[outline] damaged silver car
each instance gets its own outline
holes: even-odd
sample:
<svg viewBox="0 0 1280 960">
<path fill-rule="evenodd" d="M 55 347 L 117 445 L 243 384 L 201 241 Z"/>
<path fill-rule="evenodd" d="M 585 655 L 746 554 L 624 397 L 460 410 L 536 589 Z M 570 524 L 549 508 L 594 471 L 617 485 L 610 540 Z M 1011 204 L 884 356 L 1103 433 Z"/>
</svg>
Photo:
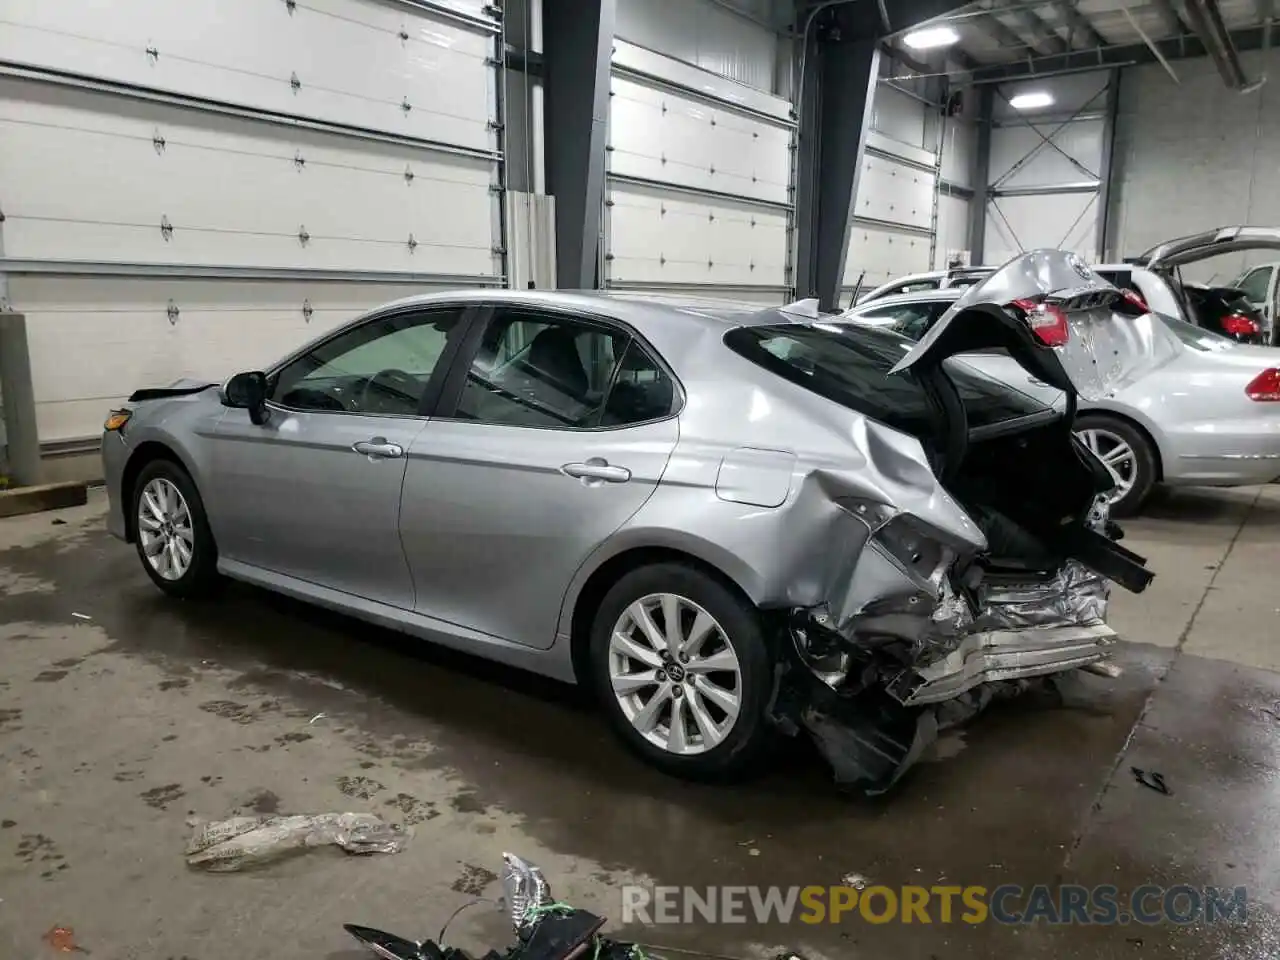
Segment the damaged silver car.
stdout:
<svg viewBox="0 0 1280 960">
<path fill-rule="evenodd" d="M 142 568 L 161 590 L 182 598 L 205 595 L 232 577 L 487 658 L 593 688 L 625 741 L 649 761 L 679 776 L 721 776 L 747 768 L 779 733 L 812 735 L 844 784 L 874 793 L 890 787 L 938 731 L 1031 679 L 1101 663 L 1115 638 L 1105 621 L 1110 584 L 1141 591 L 1151 579 L 1142 559 L 1122 547 L 1102 505 L 1113 476 L 1070 432 L 1075 397 L 1111 389 L 1143 365 L 1143 342 L 1129 301 L 1070 254 L 1043 250 L 1018 258 L 966 293 L 918 345 L 886 331 L 827 323 L 803 304 L 781 309 L 602 295 L 488 290 L 420 296 L 391 304 L 328 333 L 264 371 L 139 391 L 108 419 L 102 445 L 112 533 L 135 544 Z M 1066 409 L 1053 409 L 950 358 L 956 353 L 999 349 L 1066 394 Z"/>
</svg>

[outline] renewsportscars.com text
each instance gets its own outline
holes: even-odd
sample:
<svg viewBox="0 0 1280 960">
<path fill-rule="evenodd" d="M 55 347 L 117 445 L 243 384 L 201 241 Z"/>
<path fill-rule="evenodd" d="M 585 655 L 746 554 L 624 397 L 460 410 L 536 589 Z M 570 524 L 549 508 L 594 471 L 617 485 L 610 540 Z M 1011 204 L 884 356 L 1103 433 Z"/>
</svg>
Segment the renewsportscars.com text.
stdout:
<svg viewBox="0 0 1280 960">
<path fill-rule="evenodd" d="M 1247 888 L 1142 885 L 1126 891 L 1112 885 L 1089 886 L 1069 885 L 1002 886 L 952 885 L 853 888 L 849 886 L 768 887 L 728 886 L 697 888 L 673 886 L 625 886 L 622 891 L 621 922 L 649 924 L 705 923 L 799 923 L 812 924 L 857 922 L 923 924 L 980 923 L 1074 925 L 1179 924 L 1243 922 L 1247 915 Z"/>
</svg>

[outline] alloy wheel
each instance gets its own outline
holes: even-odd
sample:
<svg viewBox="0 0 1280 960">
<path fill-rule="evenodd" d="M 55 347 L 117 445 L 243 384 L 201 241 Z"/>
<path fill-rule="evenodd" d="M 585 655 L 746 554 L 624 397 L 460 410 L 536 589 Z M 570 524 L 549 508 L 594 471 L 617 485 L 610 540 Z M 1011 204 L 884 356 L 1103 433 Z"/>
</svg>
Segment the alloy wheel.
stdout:
<svg viewBox="0 0 1280 960">
<path fill-rule="evenodd" d="M 1082 441 L 1100 460 L 1113 477 L 1116 485 L 1107 498 L 1108 504 L 1113 504 L 1124 498 L 1133 488 L 1138 479 L 1138 464 L 1136 454 L 1128 442 L 1116 433 L 1103 428 L 1094 427 L 1076 432 Z"/>
<path fill-rule="evenodd" d="M 743 698 L 742 670 L 737 654 L 722 627 L 710 613 L 689 599 L 668 592 L 645 596 L 627 606 L 613 627 L 609 648 L 609 680 L 627 721 L 650 743 L 672 754 L 685 756 L 703 753 L 719 745 L 735 726 Z"/>
<path fill-rule="evenodd" d="M 147 561 L 161 578 L 172 581 L 180 580 L 190 568 L 194 554 L 194 527 L 189 507 L 179 488 L 168 479 L 157 477 L 147 484 L 138 501 L 138 535 Z"/>
</svg>

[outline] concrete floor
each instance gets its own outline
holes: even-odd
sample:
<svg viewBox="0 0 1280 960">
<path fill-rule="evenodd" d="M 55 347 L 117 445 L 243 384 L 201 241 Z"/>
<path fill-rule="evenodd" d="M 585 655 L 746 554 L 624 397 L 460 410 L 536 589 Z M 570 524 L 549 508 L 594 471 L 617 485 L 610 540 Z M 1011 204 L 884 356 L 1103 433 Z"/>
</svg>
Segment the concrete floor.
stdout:
<svg viewBox="0 0 1280 960">
<path fill-rule="evenodd" d="M 1125 957 L 1275 957 L 1280 903 L 1280 603 L 1280 488 L 1170 495 L 1129 528 L 1127 544 L 1149 556 L 1159 578 L 1144 596 L 1119 595 L 1112 620 L 1125 636 L 1122 678 L 1073 677 L 1060 703 L 1027 702 L 996 709 L 939 748 L 890 798 L 874 803 L 839 798 L 812 752 L 794 750 L 762 781 L 735 788 L 697 787 L 663 778 L 632 761 L 575 693 L 243 587 L 212 607 L 167 601 L 147 581 L 130 549 L 103 534 L 101 497 L 87 507 L 0 523 L 0 958 L 24 960 L 53 954 L 40 937 L 54 925 L 69 926 L 94 960 L 356 960 L 340 922 L 372 923 L 414 936 L 434 936 L 453 911 L 478 895 L 497 897 L 499 853 L 510 849 L 542 864 L 560 898 L 617 917 L 624 883 L 827 885 L 854 871 L 882 884 L 1085 883 L 1248 886 L 1250 905 L 1244 925 L 1056 928 L 846 922 L 838 926 L 669 925 L 621 932 L 693 956 L 758 957 L 783 944 L 812 958 Z M 187 869 L 182 856 L 190 817 L 219 818 L 245 811 L 315 812 L 366 809 L 415 825 L 416 836 L 401 855 L 354 858 L 320 850 L 253 874 L 207 875 Z M 505 920 L 483 905 L 453 921 L 448 940 L 471 950 L 509 942 Z M 1161 772 L 1174 793 L 1166 797 L 1136 784 L 1130 766 Z"/>
</svg>

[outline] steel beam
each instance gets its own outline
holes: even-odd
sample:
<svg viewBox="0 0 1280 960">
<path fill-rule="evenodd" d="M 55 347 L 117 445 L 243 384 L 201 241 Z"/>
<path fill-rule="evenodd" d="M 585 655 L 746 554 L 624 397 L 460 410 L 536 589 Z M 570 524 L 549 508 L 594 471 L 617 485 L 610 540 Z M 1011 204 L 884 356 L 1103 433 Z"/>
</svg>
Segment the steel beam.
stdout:
<svg viewBox="0 0 1280 960">
<path fill-rule="evenodd" d="M 970 200 L 968 238 L 971 265 L 982 265 L 985 252 L 985 232 L 987 208 L 990 194 L 990 165 L 992 134 L 992 121 L 995 90 L 989 86 L 982 86 L 970 95 L 978 98 L 977 117 L 977 135 L 970 173 L 970 181 L 973 186 L 973 194 Z"/>
<path fill-rule="evenodd" d="M 557 285 L 564 289 L 592 289 L 598 286 L 599 249 L 603 212 L 611 60 L 616 16 L 616 0 L 543 0 L 546 178 L 548 191 L 555 199 Z"/>
<path fill-rule="evenodd" d="M 972 82 L 981 84 L 1000 83 L 1025 78 L 1137 65 L 1158 62 L 1156 54 L 1143 43 L 1127 45 L 1115 45 L 1095 50 L 1075 51 L 1060 55 L 1025 59 L 1020 62 L 986 66 L 974 72 Z M 1196 37 L 1175 37 L 1158 41 L 1154 44 L 1161 56 L 1170 61 L 1210 55 L 1203 43 Z M 1231 32 L 1235 48 L 1241 51 L 1262 49 L 1267 27 L 1257 26 Z"/>
<path fill-rule="evenodd" d="M 801 107 L 797 169 L 797 297 L 817 297 L 823 310 L 837 308 L 853 216 L 879 72 L 880 47 L 878 38 L 848 39 L 837 30 L 810 37 L 805 56 L 804 97 Z"/>
<path fill-rule="evenodd" d="M 1082 39 L 1084 47 L 1105 47 L 1108 43 L 1097 30 L 1089 18 L 1078 9 L 1071 0 L 1053 0 L 1053 5 L 1068 29 L 1068 48 L 1075 47 L 1074 41 L 1077 36 Z"/>
<path fill-rule="evenodd" d="M 1100 181 L 1094 180 L 1049 185 L 1006 188 L 993 188 L 988 190 L 988 196 L 994 198 L 1045 196 L 1073 194 L 1093 194 L 1098 192 L 1100 188 Z"/>
<path fill-rule="evenodd" d="M 1034 10 L 1026 7 L 1015 7 L 1006 0 L 997 9 L 1005 11 L 1020 23 L 1023 29 L 1032 39 L 1033 44 L 1051 54 L 1065 53 L 1070 48 Z"/>
<path fill-rule="evenodd" d="M 1240 90 L 1248 83 L 1236 48 L 1226 27 L 1216 0 L 1185 0 L 1185 10 L 1193 30 L 1209 52 L 1224 83 L 1229 89 Z"/>
<path fill-rule="evenodd" d="M 1111 193 L 1114 164 L 1114 145 L 1119 107 L 1120 88 L 1122 73 L 1121 69 L 1112 69 L 1107 88 L 1104 124 L 1102 134 L 1097 206 L 1096 253 L 1098 262 L 1105 262 L 1109 245 Z"/>
</svg>

